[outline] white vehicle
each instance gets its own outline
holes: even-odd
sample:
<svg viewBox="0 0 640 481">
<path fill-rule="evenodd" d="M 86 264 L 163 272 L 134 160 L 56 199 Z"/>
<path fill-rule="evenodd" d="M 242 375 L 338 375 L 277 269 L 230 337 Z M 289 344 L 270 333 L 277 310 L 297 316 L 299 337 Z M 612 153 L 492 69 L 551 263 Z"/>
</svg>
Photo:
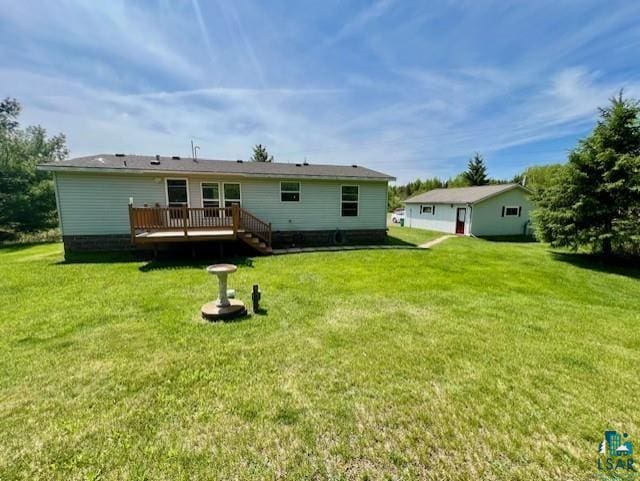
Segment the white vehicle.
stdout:
<svg viewBox="0 0 640 481">
<path fill-rule="evenodd" d="M 400 223 L 401 220 L 405 218 L 405 210 L 403 209 L 396 209 L 392 214 L 391 219 L 393 223 Z"/>
</svg>

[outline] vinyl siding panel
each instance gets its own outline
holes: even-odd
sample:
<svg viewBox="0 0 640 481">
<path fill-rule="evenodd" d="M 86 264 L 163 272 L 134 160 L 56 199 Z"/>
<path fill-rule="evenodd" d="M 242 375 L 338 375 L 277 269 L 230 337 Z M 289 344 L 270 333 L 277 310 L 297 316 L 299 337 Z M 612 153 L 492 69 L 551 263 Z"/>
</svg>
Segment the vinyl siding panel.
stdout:
<svg viewBox="0 0 640 481">
<path fill-rule="evenodd" d="M 135 205 L 142 205 L 146 203 L 153 206 L 156 202 L 165 205 L 164 183 L 155 181 L 153 176 L 108 174 L 58 173 L 56 175 L 60 208 L 60 214 L 64 235 L 128 234 L 130 231 L 128 209 L 129 198 L 134 197 Z"/>
<path fill-rule="evenodd" d="M 473 210 L 473 217 L 471 229 L 474 235 L 479 236 L 522 235 L 524 232 L 525 225 L 530 218 L 530 213 L 533 209 L 533 203 L 531 202 L 527 193 L 520 189 L 513 189 L 491 198 L 476 204 Z M 519 217 L 502 217 L 502 206 L 511 206 L 522 207 L 521 214 Z"/>
<path fill-rule="evenodd" d="M 435 205 L 435 214 L 420 214 L 420 204 L 406 204 L 405 209 L 406 225 L 410 227 L 454 234 L 455 232 L 457 208 L 466 208 L 465 230 L 465 234 L 468 234 L 471 207 L 464 204 L 457 205 L 443 204 L 423 204 L 426 205 Z"/>
<path fill-rule="evenodd" d="M 241 183 L 242 207 L 266 222 L 271 222 L 273 231 L 302 230 L 366 229 L 386 229 L 387 183 L 383 181 L 346 182 L 322 180 L 299 180 L 301 185 L 300 202 L 280 202 L 280 179 L 254 179 L 189 175 L 185 176 L 170 176 L 170 178 L 187 178 L 188 182 L 190 207 L 202 207 L 201 182 L 218 182 L 223 193 L 223 183 Z M 128 201 L 133 196 L 135 206 L 160 204 L 166 206 L 165 177 L 151 175 L 63 173 L 56 173 L 62 222 L 65 235 L 122 234 L 129 232 Z M 359 185 L 359 212 L 357 217 L 342 217 L 340 206 L 341 185 Z"/>
<path fill-rule="evenodd" d="M 194 177 L 189 177 L 190 202 L 192 206 L 202 207 L 201 182 L 220 182 L 220 193 L 224 192 L 222 183 L 241 183 L 242 207 L 266 222 L 271 222 L 273 231 L 300 230 L 367 229 L 386 229 L 387 182 L 349 182 L 310 180 L 300 180 L 300 202 L 280 202 L 280 181 L 276 179 L 251 179 L 233 178 L 217 179 L 210 177 Z M 359 185 L 359 212 L 357 217 L 341 217 L 341 185 Z"/>
</svg>

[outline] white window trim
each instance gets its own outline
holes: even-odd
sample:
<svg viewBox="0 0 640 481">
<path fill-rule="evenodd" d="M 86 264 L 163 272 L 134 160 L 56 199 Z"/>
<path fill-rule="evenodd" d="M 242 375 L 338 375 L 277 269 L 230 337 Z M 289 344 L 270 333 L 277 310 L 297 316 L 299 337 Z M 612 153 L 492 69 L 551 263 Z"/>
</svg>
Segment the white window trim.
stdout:
<svg viewBox="0 0 640 481">
<path fill-rule="evenodd" d="M 237 184 L 239 187 L 240 197 L 239 199 L 240 207 L 242 207 L 242 186 L 240 182 L 222 182 L 222 186 L 221 197 L 222 199 L 221 203 L 221 207 L 225 207 L 226 202 L 227 200 L 224 193 L 224 185 L 227 184 Z M 235 200 L 237 199 L 232 199 Z"/>
<path fill-rule="evenodd" d="M 434 206 L 431 204 L 427 205 L 420 205 L 420 214 L 422 215 L 426 214 L 429 215 L 433 215 L 433 212 Z M 423 208 L 424 208 L 427 207 L 430 209 L 430 212 L 425 213 L 424 211 L 423 213 Z"/>
<path fill-rule="evenodd" d="M 339 207 L 340 217 L 359 217 L 359 196 L 360 186 L 356 184 L 341 184 L 340 187 L 340 198 Z M 357 189 L 357 198 L 356 202 L 357 206 L 356 216 L 343 216 L 342 213 L 342 205 L 343 201 L 342 196 L 342 191 L 343 187 L 356 187 Z M 346 201 L 349 202 L 354 202 L 352 201 Z"/>
<path fill-rule="evenodd" d="M 504 217 L 518 217 L 518 213 L 520 208 L 520 206 L 506 206 L 505 204 L 505 212 Z M 507 213 L 508 209 L 514 209 L 516 210 L 516 214 L 509 214 Z"/>
<path fill-rule="evenodd" d="M 201 207 L 204 208 L 204 202 L 205 200 L 203 192 L 203 186 L 206 184 L 216 184 L 218 187 L 218 203 L 220 207 L 221 205 L 221 198 L 222 194 L 220 188 L 220 182 L 205 181 L 201 181 L 200 184 Z M 209 200 L 214 200 L 212 199 L 206 199 Z"/>
<path fill-rule="evenodd" d="M 280 203 L 290 204 L 291 203 L 301 203 L 302 201 L 302 182 L 295 180 L 289 180 L 287 181 L 280 181 Z M 282 190 L 282 184 L 284 183 L 298 183 L 298 197 L 299 197 L 297 201 L 283 201 L 282 198 L 283 191 Z M 284 191 L 290 193 L 293 191 Z"/>
<path fill-rule="evenodd" d="M 190 194 L 189 178 L 173 177 L 165 177 L 165 182 L 164 180 L 165 188 L 165 196 L 166 206 L 169 207 L 168 186 L 168 181 L 171 180 L 184 180 L 186 183 L 187 203 L 187 207 L 190 207 L 191 203 Z"/>
</svg>

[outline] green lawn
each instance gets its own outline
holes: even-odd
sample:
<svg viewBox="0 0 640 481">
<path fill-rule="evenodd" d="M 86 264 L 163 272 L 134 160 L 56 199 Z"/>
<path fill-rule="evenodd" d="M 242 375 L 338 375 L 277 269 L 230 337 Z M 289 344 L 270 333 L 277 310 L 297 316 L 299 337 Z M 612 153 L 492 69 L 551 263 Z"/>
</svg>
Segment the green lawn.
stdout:
<svg viewBox="0 0 640 481">
<path fill-rule="evenodd" d="M 209 324 L 199 320 L 199 307 L 214 296 L 215 284 L 203 269 L 207 262 L 185 264 L 124 261 L 66 264 L 59 244 L 0 248 L 0 479 L 118 480 L 233 479 L 379 479 L 520 480 L 591 479 L 595 476 L 598 443 L 607 427 L 627 431 L 639 447 L 640 270 L 606 267 L 580 257 L 554 253 L 539 244 L 501 243 L 454 237 L 430 250 L 378 250 L 304 254 L 246 259 L 229 283 L 246 302 L 253 282 L 260 282 L 266 312 L 238 322 Z"/>
<path fill-rule="evenodd" d="M 396 225 L 390 224 L 388 227 L 388 232 L 387 243 L 394 245 L 419 245 L 444 235 L 445 233 L 405 227 L 401 227 Z"/>
</svg>

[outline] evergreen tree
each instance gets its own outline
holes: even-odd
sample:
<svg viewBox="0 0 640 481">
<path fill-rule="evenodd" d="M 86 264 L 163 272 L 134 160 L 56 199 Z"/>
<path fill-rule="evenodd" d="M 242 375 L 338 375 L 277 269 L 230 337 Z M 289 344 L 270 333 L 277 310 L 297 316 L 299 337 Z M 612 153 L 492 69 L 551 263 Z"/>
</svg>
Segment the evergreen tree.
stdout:
<svg viewBox="0 0 640 481">
<path fill-rule="evenodd" d="M 578 146 L 570 153 L 568 162 L 554 182 L 541 193 L 537 199 L 539 207 L 534 214 L 538 235 L 553 246 L 566 246 L 575 249 L 585 247 L 608 256 L 612 254 L 625 254 L 640 255 L 640 105 L 637 100 L 624 99 L 621 92 L 619 96 L 612 99 L 609 106 L 600 110 L 600 119 L 590 135 L 579 142 Z"/>
<path fill-rule="evenodd" d="M 254 145 L 252 156 L 250 160 L 254 162 L 273 162 L 273 156 L 269 155 L 265 147 L 260 144 Z"/>
<path fill-rule="evenodd" d="M 42 162 L 60 160 L 66 157 L 68 152 L 65 146 L 65 137 L 61 134 L 47 139 L 46 130 L 39 126 L 31 126 L 20 130 L 18 120 L 21 109 L 20 104 L 14 99 L 8 98 L 0 102 L 0 230 L 11 235 L 15 232 L 31 232 L 55 226 L 57 221 L 55 213 L 56 209 L 53 182 L 49 173 L 36 170 L 36 165 Z"/>
<path fill-rule="evenodd" d="M 474 157 L 469 160 L 467 169 L 463 174 L 469 185 L 475 186 L 484 185 L 489 183 L 487 176 L 487 170 L 484 161 L 482 157 L 479 153 L 475 153 Z"/>
</svg>

